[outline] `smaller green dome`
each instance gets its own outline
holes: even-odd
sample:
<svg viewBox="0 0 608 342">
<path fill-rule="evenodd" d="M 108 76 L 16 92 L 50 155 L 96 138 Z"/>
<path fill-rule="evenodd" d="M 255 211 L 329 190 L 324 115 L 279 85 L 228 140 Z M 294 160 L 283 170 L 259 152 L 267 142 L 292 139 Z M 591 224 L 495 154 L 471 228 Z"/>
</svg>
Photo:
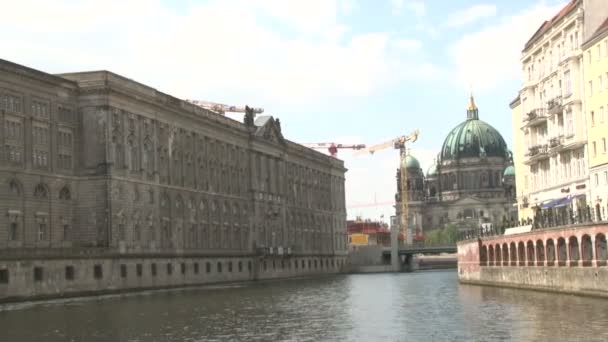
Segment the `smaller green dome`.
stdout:
<svg viewBox="0 0 608 342">
<path fill-rule="evenodd" d="M 408 154 L 402 164 L 402 167 L 404 167 L 407 169 L 414 169 L 418 170 L 420 169 L 420 165 L 418 160 L 414 157 Z"/>
<path fill-rule="evenodd" d="M 514 166 L 508 166 L 504 171 L 503 175 L 504 177 L 511 176 L 515 177 L 515 170 Z"/>
<path fill-rule="evenodd" d="M 434 163 L 428 168 L 427 173 L 427 177 L 437 176 L 437 165 Z"/>
</svg>

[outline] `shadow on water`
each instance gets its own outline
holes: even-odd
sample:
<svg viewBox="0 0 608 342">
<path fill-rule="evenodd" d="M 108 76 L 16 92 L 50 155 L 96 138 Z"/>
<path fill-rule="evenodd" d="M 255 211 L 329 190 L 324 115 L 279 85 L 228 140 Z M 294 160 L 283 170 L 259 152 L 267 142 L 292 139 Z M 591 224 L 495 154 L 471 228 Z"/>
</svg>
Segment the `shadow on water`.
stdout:
<svg viewBox="0 0 608 342">
<path fill-rule="evenodd" d="M 3 341 L 281 341 L 541 341 L 550 339 L 572 341 L 602 341 L 608 339 L 604 329 L 608 324 L 608 301 L 596 299 L 508 289 L 459 285 L 454 270 L 396 274 L 351 275 L 312 279 L 286 280 L 146 293 L 136 295 L 54 301 L 43 304 L 15 304 L 0 312 L 0 329 Z"/>
</svg>

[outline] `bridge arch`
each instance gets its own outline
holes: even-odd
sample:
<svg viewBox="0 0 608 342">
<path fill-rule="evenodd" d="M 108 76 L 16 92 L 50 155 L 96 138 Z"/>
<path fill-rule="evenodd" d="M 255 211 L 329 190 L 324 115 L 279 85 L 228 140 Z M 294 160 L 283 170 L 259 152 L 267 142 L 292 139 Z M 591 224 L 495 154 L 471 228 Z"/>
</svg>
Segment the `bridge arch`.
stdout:
<svg viewBox="0 0 608 342">
<path fill-rule="evenodd" d="M 605 235 L 600 233 L 596 235 L 595 240 L 595 245 L 597 265 L 600 266 L 606 266 L 608 257 L 608 249 L 606 237 Z"/>
<path fill-rule="evenodd" d="M 573 266 L 577 266 L 580 259 L 580 253 L 579 244 L 578 240 L 576 236 L 571 236 L 568 241 L 568 246 L 570 258 L 570 265 Z"/>
<path fill-rule="evenodd" d="M 481 250 L 480 256 L 480 260 L 481 266 L 485 266 L 487 265 L 488 257 L 488 250 L 486 245 L 482 245 Z"/>
<path fill-rule="evenodd" d="M 526 257 L 525 250 L 525 246 L 523 241 L 520 241 L 518 244 L 518 264 L 521 266 L 525 266 Z"/>
<path fill-rule="evenodd" d="M 501 248 L 499 244 L 496 244 L 495 247 L 495 264 L 496 266 L 500 266 L 502 263 Z"/>
<path fill-rule="evenodd" d="M 562 236 L 557 241 L 557 257 L 558 265 L 561 266 L 565 266 L 568 258 L 567 248 L 565 240 Z"/>
<path fill-rule="evenodd" d="M 592 238 L 588 235 L 586 234 L 582 236 L 581 241 L 581 248 L 582 266 L 590 266 L 592 265 L 593 255 L 593 245 L 591 239 Z"/>
<path fill-rule="evenodd" d="M 493 245 L 489 245 L 488 249 L 488 253 L 489 265 L 492 266 L 495 264 L 495 258 L 494 247 Z"/>
<path fill-rule="evenodd" d="M 535 250 L 533 241 L 529 240 L 526 245 L 527 265 L 530 266 L 534 266 L 535 264 L 536 259 L 535 254 Z"/>
<path fill-rule="evenodd" d="M 511 266 L 516 266 L 517 264 L 517 250 L 515 242 L 511 242 L 510 246 L 510 250 L 509 255 L 510 253 Z"/>
<path fill-rule="evenodd" d="M 555 244 L 553 239 L 548 239 L 546 245 L 546 251 L 547 265 L 550 266 L 554 266 L 554 264 L 556 260 L 556 251 Z"/>
<path fill-rule="evenodd" d="M 509 248 L 507 244 L 508 243 L 503 243 L 502 252 L 503 264 L 504 266 L 508 266 L 509 264 Z"/>
<path fill-rule="evenodd" d="M 545 257 L 545 251 L 543 241 L 539 239 L 539 240 L 536 241 L 536 253 L 537 265 L 540 266 L 544 265 Z"/>
</svg>

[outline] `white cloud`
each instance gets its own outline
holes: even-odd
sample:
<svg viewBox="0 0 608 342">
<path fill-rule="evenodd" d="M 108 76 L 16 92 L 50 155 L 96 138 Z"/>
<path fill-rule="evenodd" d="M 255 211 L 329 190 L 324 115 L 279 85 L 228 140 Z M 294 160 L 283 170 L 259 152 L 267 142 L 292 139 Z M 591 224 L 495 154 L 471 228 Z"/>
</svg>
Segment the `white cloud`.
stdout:
<svg viewBox="0 0 608 342">
<path fill-rule="evenodd" d="M 422 43 L 420 40 L 412 39 L 399 39 L 394 41 L 394 44 L 396 48 L 404 51 L 413 51 L 418 50 L 422 47 Z"/>
<path fill-rule="evenodd" d="M 392 12 L 395 15 L 400 15 L 404 9 L 411 11 L 416 16 L 421 17 L 426 15 L 426 6 L 423 1 L 415 0 L 391 0 Z"/>
<path fill-rule="evenodd" d="M 10 8 L 11 16 L 6 16 L 0 24 L 0 39 L 3 43 L 3 54 L 6 58 L 51 72 L 65 72 L 92 69 L 108 69 L 153 86 L 179 97 L 191 97 L 209 100 L 291 105 L 304 104 L 314 106 L 325 99 L 368 95 L 398 81 L 400 77 L 412 78 L 423 77 L 432 67 L 421 73 L 412 61 L 404 60 L 404 54 L 420 45 L 412 40 L 398 40 L 385 33 L 352 33 L 349 27 L 339 21 L 340 14 L 347 14 L 357 8 L 354 0 L 295 0 L 287 2 L 280 0 L 211 0 L 203 4 L 194 3 L 183 12 L 168 8 L 165 2 L 136 0 L 125 3 L 118 0 L 76 2 L 57 0 L 40 4 L 32 0 L 12 1 Z M 392 49 L 396 45 L 403 49 Z"/>
<path fill-rule="evenodd" d="M 463 10 L 457 11 L 449 15 L 447 20 L 444 26 L 449 28 L 460 27 L 474 22 L 480 19 L 494 16 L 496 13 L 496 6 L 488 4 L 478 4 Z"/>
<path fill-rule="evenodd" d="M 471 84 L 475 90 L 491 89 L 506 81 L 521 79 L 521 68 L 520 64 L 521 52 L 525 43 L 543 22 L 556 14 L 564 5 L 550 6 L 542 3 L 525 9 L 516 15 L 501 18 L 496 25 L 489 26 L 479 31 L 466 35 L 449 47 L 449 51 L 456 70 L 456 77 L 454 78 L 459 85 L 468 90 Z"/>
</svg>

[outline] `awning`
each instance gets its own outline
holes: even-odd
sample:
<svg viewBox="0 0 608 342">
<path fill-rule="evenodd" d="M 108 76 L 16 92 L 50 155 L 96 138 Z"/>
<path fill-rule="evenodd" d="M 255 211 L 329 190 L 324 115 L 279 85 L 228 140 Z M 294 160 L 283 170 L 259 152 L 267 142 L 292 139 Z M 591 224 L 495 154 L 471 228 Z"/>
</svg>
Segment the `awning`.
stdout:
<svg viewBox="0 0 608 342">
<path fill-rule="evenodd" d="M 561 198 L 550 200 L 541 205 L 541 209 L 557 208 L 562 207 L 568 206 L 572 201 L 579 197 L 585 196 L 581 194 L 582 195 L 577 195 L 573 196 L 571 195 Z"/>
<path fill-rule="evenodd" d="M 558 204 L 562 201 L 566 199 L 567 199 L 567 197 L 563 197 L 565 198 L 562 198 L 550 200 L 546 202 L 541 205 L 541 209 L 546 209 L 555 207 Z"/>
</svg>

